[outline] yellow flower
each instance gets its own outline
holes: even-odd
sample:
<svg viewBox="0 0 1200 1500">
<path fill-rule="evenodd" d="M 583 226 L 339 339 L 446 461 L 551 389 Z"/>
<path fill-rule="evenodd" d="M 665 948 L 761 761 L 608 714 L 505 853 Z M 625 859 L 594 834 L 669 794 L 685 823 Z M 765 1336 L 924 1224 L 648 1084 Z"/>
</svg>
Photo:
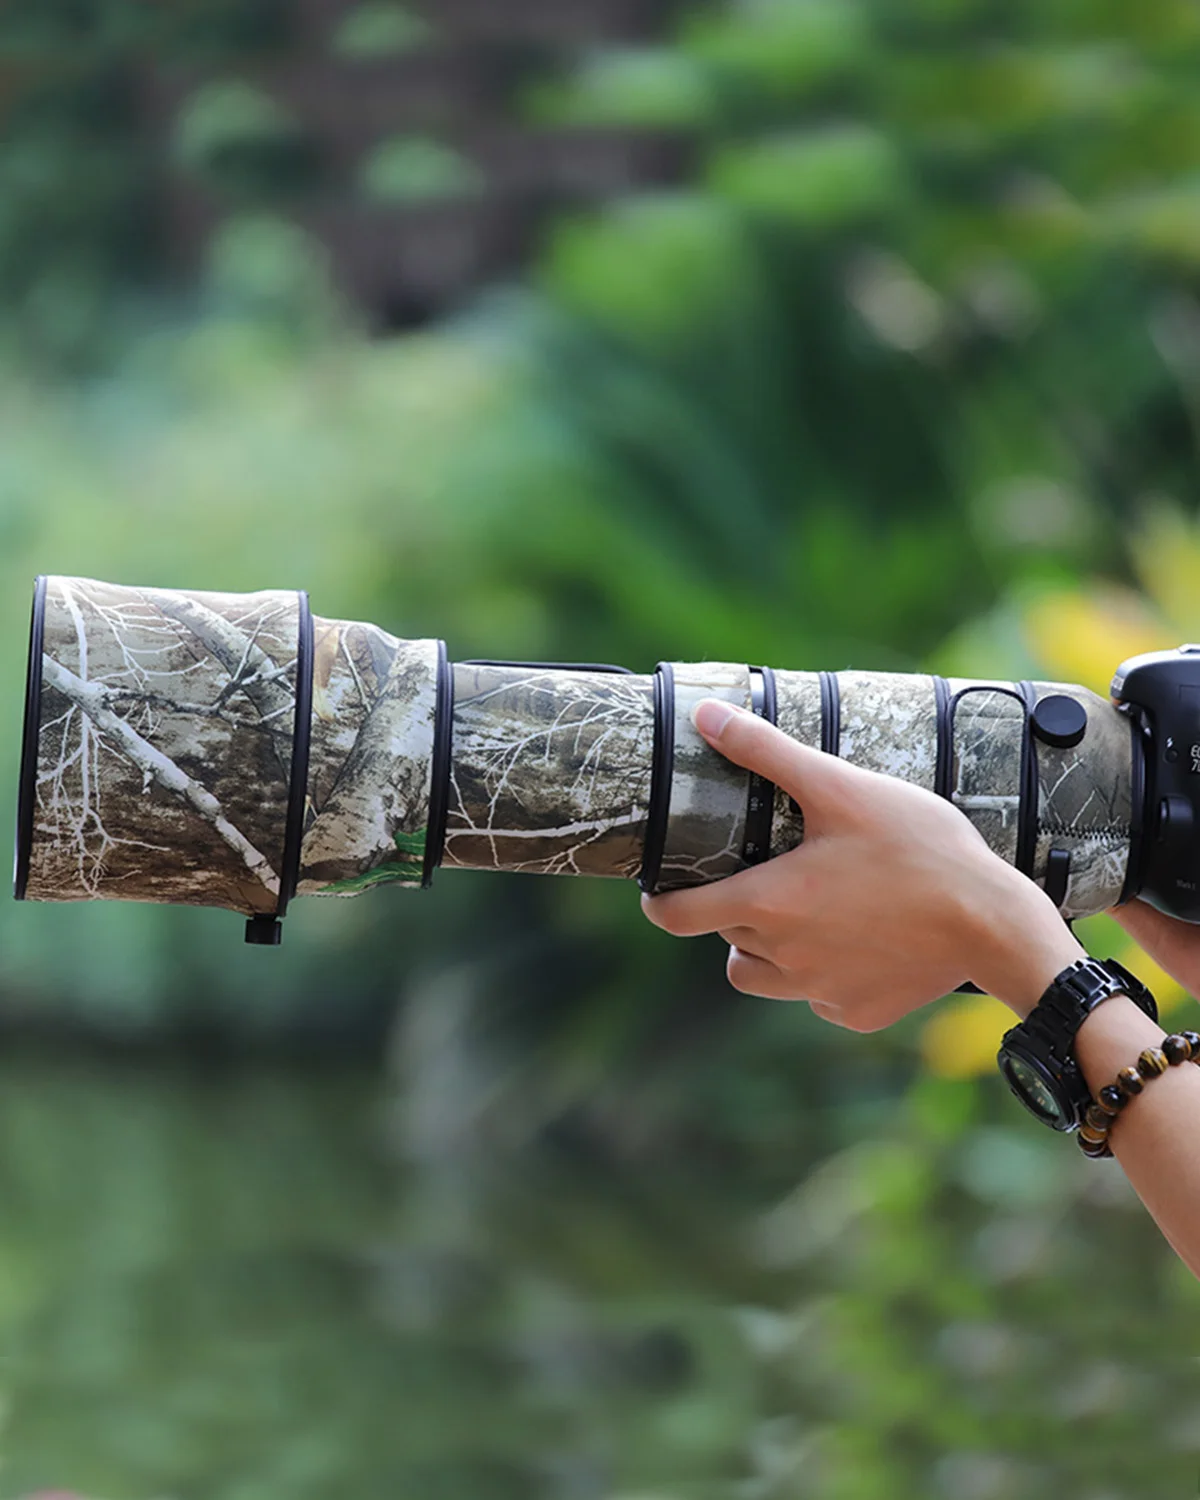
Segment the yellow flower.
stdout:
<svg viewBox="0 0 1200 1500">
<path fill-rule="evenodd" d="M 1170 645 L 1197 638 L 1200 627 L 1200 525 L 1162 497 L 1152 497 L 1143 503 L 1139 524 L 1130 537 L 1129 546 L 1138 578 L 1145 592 L 1157 607 L 1172 634 Z"/>
<path fill-rule="evenodd" d="M 984 995 L 945 1001 L 934 1012 L 923 1028 L 920 1040 L 922 1057 L 929 1070 L 940 1077 L 963 1079 L 987 1075 L 996 1069 L 996 1058 L 1002 1036 L 1016 1021 L 1014 1014 L 1000 1000 Z"/>
<path fill-rule="evenodd" d="M 1157 1002 L 1160 1018 L 1173 1014 L 1186 1005 L 1195 1005 L 1195 999 L 1173 978 L 1165 971 L 1126 935 L 1123 943 L 1110 945 L 1111 954 L 1150 989 Z"/>
<path fill-rule="evenodd" d="M 1123 660 L 1133 655 L 1178 644 L 1168 628 L 1139 595 L 1114 585 L 1098 585 L 1087 591 L 1060 590 L 1036 596 L 1026 607 L 1022 621 L 1029 648 L 1043 665 L 1047 679 L 1080 684 L 1107 698 L 1112 675 Z M 1200 589 L 1200 571 L 1195 582 Z"/>
</svg>

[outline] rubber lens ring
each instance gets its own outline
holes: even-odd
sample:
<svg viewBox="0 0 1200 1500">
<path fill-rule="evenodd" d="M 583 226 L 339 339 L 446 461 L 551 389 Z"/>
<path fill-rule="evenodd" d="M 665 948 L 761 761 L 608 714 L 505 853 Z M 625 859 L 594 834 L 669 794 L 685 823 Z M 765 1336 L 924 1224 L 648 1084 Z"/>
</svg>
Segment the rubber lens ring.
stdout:
<svg viewBox="0 0 1200 1500">
<path fill-rule="evenodd" d="M 658 663 L 654 678 L 654 733 L 651 788 L 642 865 L 637 881 L 645 894 L 654 894 L 660 872 L 665 846 L 673 778 L 675 709 L 675 695 L 673 669 L 669 663 Z"/>
</svg>

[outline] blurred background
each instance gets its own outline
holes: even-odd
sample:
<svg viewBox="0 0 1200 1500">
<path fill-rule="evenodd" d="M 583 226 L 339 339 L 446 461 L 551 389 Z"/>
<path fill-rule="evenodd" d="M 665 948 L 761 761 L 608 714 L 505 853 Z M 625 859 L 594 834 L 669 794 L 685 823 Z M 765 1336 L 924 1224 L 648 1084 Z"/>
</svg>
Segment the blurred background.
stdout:
<svg viewBox="0 0 1200 1500">
<path fill-rule="evenodd" d="M 1123 655 L 1200 638 L 1200 10 L 1189 0 L 328 0 L 9 0 L 0 13 L 0 504 L 4 833 L 12 832 L 31 580 L 40 571 L 189 589 L 308 588 L 317 613 L 448 640 L 451 655 L 625 662 L 714 659 L 1085 682 L 1102 694 Z M 327 1500 L 332 1494 L 481 1500 L 1148 1499 L 1194 1493 L 1200 1459 L 1199 1293 L 1112 1163 L 1094 1164 L 1024 1114 L 994 1073 L 995 1044 L 1012 1016 L 992 999 L 953 997 L 867 1038 L 728 989 L 719 940 L 676 943 L 643 921 L 632 885 L 442 872 L 433 889 L 296 905 L 280 951 L 246 948 L 228 912 L 0 904 L 0 1497 L 69 1493 L 93 1500 Z M 1194 1005 L 1101 916 L 1078 932 L 1149 979 L 1174 1025 L 1195 1025 Z"/>
</svg>

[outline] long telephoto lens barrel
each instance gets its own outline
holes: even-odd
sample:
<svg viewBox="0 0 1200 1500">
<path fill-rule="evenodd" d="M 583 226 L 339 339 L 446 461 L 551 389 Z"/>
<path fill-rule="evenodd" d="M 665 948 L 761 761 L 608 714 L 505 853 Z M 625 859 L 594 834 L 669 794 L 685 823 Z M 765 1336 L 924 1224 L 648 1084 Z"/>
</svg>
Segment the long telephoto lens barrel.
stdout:
<svg viewBox="0 0 1200 1500">
<path fill-rule="evenodd" d="M 1041 886 L 1068 919 L 1096 913 L 1140 895 L 1168 913 L 1200 922 L 1200 742 L 1200 647 L 1136 657 L 1118 670 L 1109 701 L 1080 686 L 863 671 L 800 671 L 731 663 L 662 663 L 646 676 L 610 666 L 471 661 L 452 664 L 440 640 L 400 640 L 375 625 L 313 617 L 305 593 L 270 591 L 241 595 L 118 586 L 81 578 L 39 577 L 35 587 L 18 810 L 14 892 L 19 900 L 60 901 L 111 899 L 212 905 L 244 913 L 250 942 L 278 943 L 286 905 L 295 894 L 351 895 L 383 883 L 428 887 L 438 866 L 631 879 L 651 893 L 716 881 L 801 844 L 804 810 L 786 793 L 720 757 L 697 733 L 689 717 L 696 702 L 712 696 L 757 713 L 796 740 L 927 789 L 959 806 L 993 851 Z"/>
</svg>

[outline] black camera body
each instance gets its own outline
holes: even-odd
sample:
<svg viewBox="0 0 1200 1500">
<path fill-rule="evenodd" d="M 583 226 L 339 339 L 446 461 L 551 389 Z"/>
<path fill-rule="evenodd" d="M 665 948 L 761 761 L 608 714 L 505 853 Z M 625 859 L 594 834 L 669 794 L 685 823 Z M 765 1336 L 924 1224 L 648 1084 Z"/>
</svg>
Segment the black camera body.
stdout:
<svg viewBox="0 0 1200 1500">
<path fill-rule="evenodd" d="M 1162 912 L 1189 922 L 1200 921 L 1200 644 L 1186 644 L 1172 650 L 1147 653 L 1130 658 L 1119 667 L 1110 686 L 1112 701 L 1134 723 L 1132 777 L 1133 824 L 1125 900 L 1137 895 Z"/>
</svg>

